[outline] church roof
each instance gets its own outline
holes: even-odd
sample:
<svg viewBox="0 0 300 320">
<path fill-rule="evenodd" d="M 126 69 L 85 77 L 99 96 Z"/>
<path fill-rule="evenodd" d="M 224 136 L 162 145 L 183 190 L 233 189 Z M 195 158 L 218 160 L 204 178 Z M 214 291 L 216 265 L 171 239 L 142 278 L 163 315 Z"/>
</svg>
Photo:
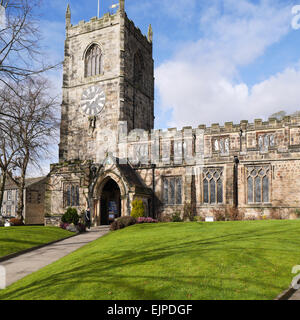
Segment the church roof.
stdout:
<svg viewBox="0 0 300 320">
<path fill-rule="evenodd" d="M 119 168 L 121 173 L 130 185 L 134 186 L 136 189 L 136 191 L 145 194 L 150 194 L 152 193 L 151 189 L 147 188 L 141 180 L 135 170 L 128 164 L 119 164 L 117 165 Z"/>
<path fill-rule="evenodd" d="M 31 178 L 27 178 L 25 181 L 25 188 L 27 188 L 33 185 L 42 181 L 47 177 L 45 176 L 41 177 Z M 17 189 L 18 188 L 16 184 L 10 179 L 8 179 L 5 185 L 5 190 Z"/>
</svg>

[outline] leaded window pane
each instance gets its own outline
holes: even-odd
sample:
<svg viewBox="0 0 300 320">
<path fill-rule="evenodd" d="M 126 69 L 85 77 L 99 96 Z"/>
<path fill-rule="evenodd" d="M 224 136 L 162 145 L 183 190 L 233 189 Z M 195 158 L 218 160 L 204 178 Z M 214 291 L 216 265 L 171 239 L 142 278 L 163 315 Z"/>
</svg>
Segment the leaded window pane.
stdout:
<svg viewBox="0 0 300 320">
<path fill-rule="evenodd" d="M 66 198 L 67 202 L 66 200 L 66 206 L 69 206 L 67 207 L 71 206 L 71 193 L 70 186 L 68 186 L 67 189 L 67 200 Z"/>
<path fill-rule="evenodd" d="M 270 168 L 267 166 L 257 166 L 255 167 L 248 167 L 247 170 L 248 197 L 248 203 L 268 203 L 270 200 L 270 191 L 269 193 L 270 188 L 269 183 L 270 185 L 270 178 L 269 176 L 270 172 Z"/>
<path fill-rule="evenodd" d="M 247 181 L 248 185 L 247 190 L 248 188 L 248 203 L 252 203 L 253 201 L 253 179 L 252 177 L 248 177 Z"/>
<path fill-rule="evenodd" d="M 76 204 L 76 200 L 75 189 L 74 184 L 71 188 L 72 203 L 72 206 L 75 206 Z"/>
<path fill-rule="evenodd" d="M 217 183 L 217 202 L 219 203 L 223 203 L 223 184 L 221 179 L 219 179 Z"/>
<path fill-rule="evenodd" d="M 216 184 L 214 180 L 212 179 L 210 182 L 210 203 L 215 203 L 216 201 L 216 193 L 215 195 L 216 188 Z"/>
<path fill-rule="evenodd" d="M 261 203 L 261 179 L 260 177 L 256 177 L 255 180 L 255 202 L 259 203 L 260 201 Z"/>
<path fill-rule="evenodd" d="M 79 186 L 76 186 L 76 206 L 79 206 Z"/>
<path fill-rule="evenodd" d="M 163 191 L 164 197 L 164 203 L 167 204 L 168 204 L 168 181 L 166 178 L 164 181 L 164 193 Z"/>
<path fill-rule="evenodd" d="M 203 183 L 203 189 L 204 203 L 209 203 L 209 198 L 208 185 L 208 181 L 205 179 Z"/>
<path fill-rule="evenodd" d="M 182 204 L 182 187 L 181 178 L 177 178 L 176 181 L 176 191 L 177 189 L 176 198 L 176 204 Z"/>
<path fill-rule="evenodd" d="M 173 205 L 175 204 L 175 179 L 170 179 L 170 204 Z"/>
<path fill-rule="evenodd" d="M 222 168 L 204 168 L 203 171 L 203 202 L 206 203 L 223 203 L 223 173 Z"/>
<path fill-rule="evenodd" d="M 264 203 L 268 203 L 269 201 L 269 179 L 266 175 L 263 179 L 263 201 Z"/>
</svg>

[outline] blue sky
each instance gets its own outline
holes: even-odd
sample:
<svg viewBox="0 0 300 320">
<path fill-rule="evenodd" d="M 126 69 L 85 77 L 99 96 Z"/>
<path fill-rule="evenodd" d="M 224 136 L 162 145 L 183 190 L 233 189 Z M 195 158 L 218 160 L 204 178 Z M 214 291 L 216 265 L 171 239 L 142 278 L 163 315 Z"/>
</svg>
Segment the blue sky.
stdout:
<svg viewBox="0 0 300 320">
<path fill-rule="evenodd" d="M 291 11 L 293 6 L 300 4 L 300 0 L 145 0 L 126 0 L 126 10 L 129 17 L 146 35 L 149 23 L 152 24 L 154 32 L 154 51 L 156 86 L 156 99 L 155 104 L 156 128 L 176 127 L 180 128 L 187 125 L 197 126 L 201 124 L 223 123 L 228 120 L 237 123 L 245 119 L 251 122 L 256 118 L 268 118 L 271 114 L 280 110 L 286 110 L 289 114 L 300 109 L 300 30 L 295 30 L 290 26 L 293 16 Z M 51 0 L 44 2 L 40 10 L 42 22 L 41 28 L 48 48 L 50 58 L 54 61 L 63 59 L 65 13 L 67 2 L 71 3 L 72 23 L 76 24 L 81 20 L 88 20 L 97 14 L 97 0 Z M 108 10 L 109 6 L 118 0 L 101 0 L 101 15 Z M 61 72 L 51 75 L 56 83 L 60 83 Z"/>
</svg>

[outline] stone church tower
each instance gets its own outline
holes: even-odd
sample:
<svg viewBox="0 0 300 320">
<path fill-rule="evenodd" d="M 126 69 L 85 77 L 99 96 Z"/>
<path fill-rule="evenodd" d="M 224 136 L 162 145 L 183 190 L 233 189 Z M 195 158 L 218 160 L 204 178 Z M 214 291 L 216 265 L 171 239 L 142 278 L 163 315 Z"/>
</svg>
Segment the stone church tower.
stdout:
<svg viewBox="0 0 300 320">
<path fill-rule="evenodd" d="M 63 79 L 63 94 L 59 156 L 60 162 L 72 160 L 91 160 L 99 162 L 105 153 L 109 151 L 112 144 L 116 146 L 118 142 L 118 132 L 120 123 L 127 125 L 128 130 L 137 129 L 152 130 L 154 125 L 154 64 L 152 56 L 152 30 L 150 25 L 147 39 L 141 32 L 127 17 L 124 8 L 124 0 L 120 0 L 118 12 L 114 15 L 106 14 L 101 18 L 94 17 L 89 22 L 81 21 L 75 27 L 71 23 L 71 11 L 69 5 L 66 14 L 66 29 L 65 52 Z"/>
<path fill-rule="evenodd" d="M 120 0 L 117 13 L 107 14 L 100 18 L 95 17 L 86 22 L 82 21 L 77 25 L 71 25 L 71 12 L 68 5 L 66 16 L 66 31 L 61 128 L 61 139 L 59 147 L 59 163 L 51 165 L 45 200 L 46 224 L 59 225 L 63 213 L 71 206 L 80 213 L 90 207 L 93 225 L 106 225 L 118 217 L 131 215 L 132 200 L 140 199 L 144 202 L 145 215 L 167 221 L 180 214 L 191 220 L 214 216 L 216 220 L 230 217 L 235 219 L 290 218 L 300 213 L 300 117 L 285 117 L 281 120 L 272 118 L 267 121 L 256 119 L 253 124 L 244 119 L 238 124 L 228 122 L 223 126 L 216 123 L 209 127 L 200 124 L 197 128 L 187 127 L 181 129 L 153 130 L 154 122 L 154 64 L 152 56 L 152 29 L 150 25 L 146 38 L 127 16 L 124 9 L 124 0 Z"/>
</svg>

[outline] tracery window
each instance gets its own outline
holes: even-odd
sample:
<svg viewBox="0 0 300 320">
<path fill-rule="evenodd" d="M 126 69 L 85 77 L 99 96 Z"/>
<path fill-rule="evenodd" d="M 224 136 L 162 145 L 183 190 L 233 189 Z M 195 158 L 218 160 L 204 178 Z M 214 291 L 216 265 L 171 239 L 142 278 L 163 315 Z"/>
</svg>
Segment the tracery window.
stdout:
<svg viewBox="0 0 300 320">
<path fill-rule="evenodd" d="M 94 44 L 88 50 L 85 57 L 85 77 L 88 77 L 98 75 L 102 73 L 102 53 L 100 48 L 98 45 Z"/>
<path fill-rule="evenodd" d="M 70 207 L 74 207 L 79 206 L 79 184 L 73 183 L 67 183 L 65 184 L 64 185 L 64 206 L 65 208 Z"/>
<path fill-rule="evenodd" d="M 204 168 L 203 171 L 203 202 L 206 204 L 223 203 L 223 168 Z"/>
<path fill-rule="evenodd" d="M 258 137 L 257 135 L 259 150 L 262 152 L 266 152 L 271 148 L 275 147 L 275 134 L 273 133 L 264 133 L 262 134 L 258 134 Z"/>
<path fill-rule="evenodd" d="M 213 151 L 216 152 L 220 152 L 222 154 L 229 154 L 230 148 L 230 146 L 229 137 L 216 137 L 218 138 L 213 138 Z"/>
<path fill-rule="evenodd" d="M 147 163 L 148 161 L 148 143 L 139 143 L 141 144 L 136 144 L 133 146 L 134 150 L 135 157 L 134 162 L 139 163 L 139 162 L 143 164 Z"/>
<path fill-rule="evenodd" d="M 167 205 L 178 205 L 182 204 L 182 178 L 180 177 L 165 177 L 163 180 L 163 196 L 164 204 Z"/>
<path fill-rule="evenodd" d="M 247 179 L 247 199 L 248 203 L 270 203 L 270 166 L 256 166 L 254 167 L 246 167 Z"/>
</svg>

